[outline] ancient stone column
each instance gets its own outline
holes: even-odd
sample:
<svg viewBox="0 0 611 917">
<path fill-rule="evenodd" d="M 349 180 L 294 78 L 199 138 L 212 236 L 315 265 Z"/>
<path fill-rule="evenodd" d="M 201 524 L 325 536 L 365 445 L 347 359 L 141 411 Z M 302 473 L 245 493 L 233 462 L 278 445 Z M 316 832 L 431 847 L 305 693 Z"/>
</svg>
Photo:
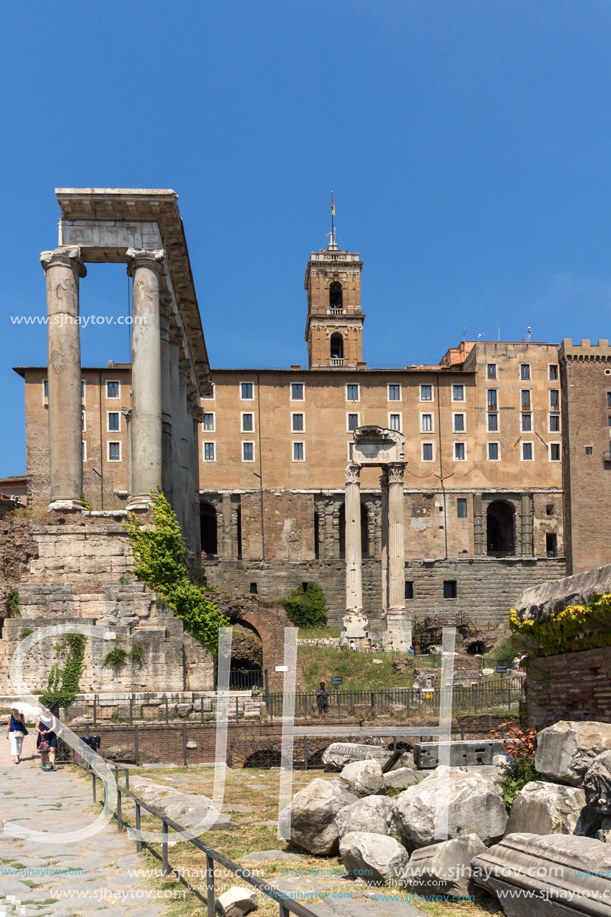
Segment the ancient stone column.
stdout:
<svg viewBox="0 0 611 917">
<path fill-rule="evenodd" d="M 381 562 L 382 590 L 382 609 L 384 613 L 388 610 L 388 511 L 389 507 L 388 498 L 388 474 L 385 469 L 380 477 L 381 497 L 381 546 L 380 550 Z"/>
<path fill-rule="evenodd" d="M 219 558 L 223 560 L 230 560 L 234 559 L 232 528 L 232 502 L 230 493 L 222 493 L 222 538 L 219 542 L 220 549 L 218 553 Z"/>
<path fill-rule="evenodd" d="M 358 612 L 362 610 L 362 569 L 361 546 L 361 517 L 360 494 L 360 465 L 348 465 L 346 469 L 345 502 L 345 545 L 346 567 L 346 611 Z"/>
<path fill-rule="evenodd" d="M 178 524 L 182 527 L 184 519 L 184 508 L 183 489 L 181 485 L 182 469 L 181 451 L 182 447 L 181 392 L 179 374 L 180 353 L 179 344 L 179 335 L 175 329 L 171 328 L 169 339 L 169 385 L 171 424 L 171 463 L 172 485 L 172 505 L 177 517 Z"/>
<path fill-rule="evenodd" d="M 193 437 L 192 441 L 193 461 L 193 497 L 194 505 L 193 528 L 193 542 L 192 546 L 197 560 L 199 563 L 201 555 L 201 520 L 200 497 L 200 458 L 199 435 L 200 425 L 203 421 L 203 412 L 197 404 L 193 410 Z M 217 546 L 218 544 L 218 521 L 217 523 Z"/>
<path fill-rule="evenodd" d="M 160 319 L 160 277 L 165 254 L 163 250 L 144 251 L 129 248 L 126 253 L 128 261 L 128 272 L 133 278 L 132 386 L 132 419 L 131 423 L 132 471 L 128 510 L 147 509 L 151 504 L 150 492 L 162 487 L 162 397 Z"/>
<path fill-rule="evenodd" d="M 79 279 L 87 274 L 80 260 L 80 249 L 76 247 L 65 247 L 41 253 L 41 262 L 46 274 L 48 328 L 48 409 L 49 421 L 50 509 L 62 510 L 83 509 L 81 497 L 83 489 L 82 450 L 82 409 L 79 316 Z"/>
<path fill-rule="evenodd" d="M 487 553 L 486 538 L 486 534 L 484 530 L 483 513 L 483 506 L 482 495 L 481 494 L 474 494 L 473 501 L 474 523 L 474 551 L 475 555 L 483 555 Z"/>
<path fill-rule="evenodd" d="M 161 383 L 162 429 L 162 489 L 169 502 L 173 505 L 172 431 L 172 412 L 170 378 L 171 372 L 170 335 L 168 302 L 171 298 L 169 293 L 161 294 L 161 300 L 163 304 L 160 308 L 160 341 Z"/>
<path fill-rule="evenodd" d="M 186 478 L 185 483 L 187 514 L 187 518 L 184 532 L 190 554 L 194 554 L 195 530 L 195 522 L 199 523 L 199 517 L 196 521 L 195 514 L 195 474 L 194 451 L 194 429 L 193 406 L 190 397 L 187 397 L 187 443 L 186 466 Z"/>
<path fill-rule="evenodd" d="M 188 431 L 187 396 L 187 369 L 186 362 L 181 360 L 179 366 L 179 378 L 178 423 L 177 434 L 179 438 L 179 464 L 178 477 L 174 484 L 179 488 L 181 496 L 181 527 L 185 544 L 188 542 L 189 523 L 190 517 L 189 492 L 189 454 Z"/>
<path fill-rule="evenodd" d="M 528 494 L 522 494 L 521 499 L 521 540 L 521 556 L 532 557 L 534 553 L 533 546 L 533 531 L 532 508 L 532 495 Z"/>
<path fill-rule="evenodd" d="M 405 563 L 404 536 L 404 463 L 389 463 L 388 468 L 388 606 L 391 611 L 403 611 L 405 607 L 404 567 Z"/>
</svg>

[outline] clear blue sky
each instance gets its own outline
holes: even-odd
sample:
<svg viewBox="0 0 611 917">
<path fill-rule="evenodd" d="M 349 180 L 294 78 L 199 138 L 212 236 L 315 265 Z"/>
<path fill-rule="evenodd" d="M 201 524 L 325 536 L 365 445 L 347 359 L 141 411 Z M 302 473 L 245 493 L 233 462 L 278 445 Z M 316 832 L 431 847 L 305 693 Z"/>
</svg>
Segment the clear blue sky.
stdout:
<svg viewBox="0 0 611 917">
<path fill-rule="evenodd" d="M 608 337 L 611 296 L 611 0 L 271 0 L 169 0 L 3 4 L 0 20 L 4 48 L 0 62 L 2 245 L 0 363 L 3 420 L 0 476 L 25 471 L 23 383 L 10 367 L 46 362 L 45 329 L 12 325 L 10 315 L 45 313 L 44 275 L 38 261 L 40 251 L 57 245 L 55 187 L 170 187 L 178 192 L 212 365 L 221 367 L 306 365 L 304 272 L 309 251 L 324 247 L 329 221 L 329 196 L 334 190 L 340 243 L 363 256 L 364 352 L 369 364 L 434 362 L 465 334 L 521 340 L 530 324 L 534 341 Z M 126 314 L 127 282 L 123 266 L 92 266 L 81 288 L 82 314 Z M 84 365 L 127 359 L 126 330 L 86 329 L 81 338 Z"/>
</svg>

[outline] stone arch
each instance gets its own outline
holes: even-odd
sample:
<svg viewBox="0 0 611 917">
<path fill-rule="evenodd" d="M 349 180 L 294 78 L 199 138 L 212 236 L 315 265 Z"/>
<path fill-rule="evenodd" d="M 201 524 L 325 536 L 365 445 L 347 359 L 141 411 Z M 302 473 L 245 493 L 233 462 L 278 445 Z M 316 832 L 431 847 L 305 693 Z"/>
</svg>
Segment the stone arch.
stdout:
<svg viewBox="0 0 611 917">
<path fill-rule="evenodd" d="M 344 338 L 342 334 L 337 332 L 331 335 L 330 342 L 330 355 L 331 359 L 344 359 Z"/>
<path fill-rule="evenodd" d="M 515 554 L 516 539 L 515 534 L 515 511 L 512 504 L 504 500 L 495 500 L 488 505 L 486 513 L 486 543 L 488 556 L 510 556 Z"/>
</svg>

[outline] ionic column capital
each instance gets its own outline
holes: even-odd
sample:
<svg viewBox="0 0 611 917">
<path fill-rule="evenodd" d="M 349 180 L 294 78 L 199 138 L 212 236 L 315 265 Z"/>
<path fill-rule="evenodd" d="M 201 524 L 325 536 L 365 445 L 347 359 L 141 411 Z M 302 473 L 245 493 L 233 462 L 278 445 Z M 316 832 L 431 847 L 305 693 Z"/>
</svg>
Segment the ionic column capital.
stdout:
<svg viewBox="0 0 611 917">
<path fill-rule="evenodd" d="M 133 271 L 140 267 L 145 267 L 155 270 L 160 274 L 163 269 L 163 263 L 165 259 L 165 249 L 155 250 L 139 250 L 132 248 L 126 250 L 127 266 L 127 273 L 133 277 Z"/>
<path fill-rule="evenodd" d="M 346 484 L 360 484 L 360 474 L 361 466 L 354 464 L 349 464 L 346 468 Z"/>
<path fill-rule="evenodd" d="M 51 267 L 62 266 L 67 267 L 76 272 L 79 277 L 85 277 L 87 273 L 86 269 L 81 259 L 81 249 L 77 246 L 64 246 L 51 251 L 45 251 L 41 252 L 40 257 L 41 264 L 46 273 Z"/>
</svg>

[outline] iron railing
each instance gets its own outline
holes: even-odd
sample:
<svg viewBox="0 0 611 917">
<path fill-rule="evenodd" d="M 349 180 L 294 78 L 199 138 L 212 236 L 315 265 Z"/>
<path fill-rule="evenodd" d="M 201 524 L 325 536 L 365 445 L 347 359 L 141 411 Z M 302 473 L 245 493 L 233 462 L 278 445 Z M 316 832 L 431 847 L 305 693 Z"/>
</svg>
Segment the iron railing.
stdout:
<svg viewBox="0 0 611 917">
<path fill-rule="evenodd" d="M 221 854 L 199 839 L 191 835 L 183 826 L 144 801 L 129 789 L 129 769 L 113 766 L 117 798 L 116 816 L 117 828 L 120 832 L 123 828 L 122 799 L 129 799 L 135 804 L 135 836 L 137 852 L 141 852 L 144 847 L 151 848 L 141 837 L 142 810 L 160 821 L 162 825 L 161 857 L 162 861 L 162 876 L 167 876 L 173 871 L 169 864 L 169 830 L 179 833 L 183 839 L 206 856 L 206 901 L 208 917 L 215 917 L 216 898 L 214 869 L 216 864 L 231 872 L 243 881 L 251 885 L 267 897 L 277 901 L 279 906 L 279 917 L 288 917 L 289 913 L 301 917 L 319 917 L 315 912 L 292 899 L 276 887 L 254 876 L 250 872 Z M 97 802 L 96 772 L 91 769 L 93 802 Z M 83 766 L 80 759 L 84 760 L 80 751 L 73 750 L 74 763 Z M 107 807 L 107 785 L 104 781 L 104 809 Z M 120 786 L 119 773 L 124 774 L 125 786 Z M 85 762 L 85 770 L 90 771 L 89 765 Z M 125 824 L 129 835 L 130 826 Z M 191 890 L 203 900 L 195 890 Z"/>
</svg>

